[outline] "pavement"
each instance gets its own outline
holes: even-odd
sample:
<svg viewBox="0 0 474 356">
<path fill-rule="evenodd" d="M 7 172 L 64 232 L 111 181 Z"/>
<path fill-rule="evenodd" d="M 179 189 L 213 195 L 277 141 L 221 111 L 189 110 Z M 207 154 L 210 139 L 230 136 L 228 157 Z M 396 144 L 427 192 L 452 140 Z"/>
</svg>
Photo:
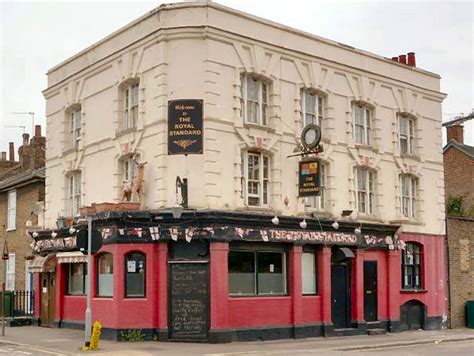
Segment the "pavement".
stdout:
<svg viewBox="0 0 474 356">
<path fill-rule="evenodd" d="M 466 355 L 473 354 L 474 346 L 474 329 L 467 328 L 448 330 L 426 331 L 422 330 L 382 335 L 366 335 L 347 337 L 324 337 L 293 340 L 260 341 L 254 342 L 237 342 L 226 344 L 185 343 L 171 342 L 120 342 L 105 340 L 100 341 L 99 350 L 85 352 L 81 350 L 83 343 L 83 332 L 76 330 L 27 326 L 23 327 L 6 327 L 6 336 L 0 336 L 0 355 L 83 355 L 87 354 L 137 356 L 160 355 L 190 356 L 194 355 L 215 356 L 280 356 L 295 355 L 299 356 L 314 355 L 344 355 L 348 356 L 363 355 L 399 355 L 401 351 L 406 355 Z"/>
</svg>

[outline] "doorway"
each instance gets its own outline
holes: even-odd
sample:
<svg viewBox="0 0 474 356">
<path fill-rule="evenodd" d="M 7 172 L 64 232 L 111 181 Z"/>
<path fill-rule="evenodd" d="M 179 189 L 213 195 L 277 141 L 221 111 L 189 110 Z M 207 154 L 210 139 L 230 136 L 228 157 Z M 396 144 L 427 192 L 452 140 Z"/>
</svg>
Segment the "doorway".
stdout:
<svg viewBox="0 0 474 356">
<path fill-rule="evenodd" d="M 41 326 L 45 326 L 50 327 L 54 325 L 55 313 L 55 272 L 42 272 L 41 275 Z"/>
<path fill-rule="evenodd" d="M 366 322 L 378 321 L 377 308 L 377 261 L 364 261 L 364 318 Z"/>
<path fill-rule="evenodd" d="M 400 311 L 401 330 L 415 330 L 424 329 L 424 324 L 425 318 L 426 308 L 424 304 L 416 300 L 410 300 L 401 306 Z"/>
<path fill-rule="evenodd" d="M 339 264 L 332 264 L 331 269 L 331 285 L 332 307 L 332 319 L 335 329 L 346 328 L 350 327 L 350 295 L 348 266 L 344 262 Z"/>
<path fill-rule="evenodd" d="M 188 242 L 179 240 L 170 244 L 169 275 L 169 336 L 170 340 L 182 341 L 206 341 L 208 338 L 208 333 L 210 324 L 209 287 L 209 246 L 207 241 L 199 240 Z"/>
</svg>

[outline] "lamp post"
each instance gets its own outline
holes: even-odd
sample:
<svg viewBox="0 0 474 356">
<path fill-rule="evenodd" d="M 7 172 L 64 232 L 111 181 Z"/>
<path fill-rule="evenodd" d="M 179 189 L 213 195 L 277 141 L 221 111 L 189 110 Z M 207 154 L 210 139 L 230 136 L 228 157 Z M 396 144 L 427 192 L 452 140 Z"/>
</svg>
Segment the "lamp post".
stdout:
<svg viewBox="0 0 474 356">
<path fill-rule="evenodd" d="M 92 268 L 91 264 L 92 230 L 92 216 L 88 216 L 87 221 L 88 226 L 87 245 L 87 275 L 86 279 L 87 293 L 87 302 L 85 314 L 85 332 L 84 339 L 85 347 L 90 347 L 91 331 L 92 322 L 91 307 L 91 296 L 92 298 L 91 289 L 91 278 Z"/>
</svg>

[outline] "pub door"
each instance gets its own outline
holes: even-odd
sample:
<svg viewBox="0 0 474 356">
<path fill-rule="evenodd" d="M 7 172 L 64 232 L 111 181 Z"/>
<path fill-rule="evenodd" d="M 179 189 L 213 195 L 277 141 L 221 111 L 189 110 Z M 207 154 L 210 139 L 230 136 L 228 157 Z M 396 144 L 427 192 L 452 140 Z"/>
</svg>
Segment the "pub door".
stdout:
<svg viewBox="0 0 474 356">
<path fill-rule="evenodd" d="M 346 328 L 350 327 L 350 304 L 351 302 L 349 284 L 349 273 L 347 264 L 343 263 L 338 264 L 332 264 L 331 269 L 331 287 L 332 309 L 332 319 L 335 329 Z"/>
<path fill-rule="evenodd" d="M 206 341 L 208 338 L 208 333 L 210 324 L 209 289 L 209 264 L 208 255 L 209 247 L 207 242 L 197 241 L 193 241 L 190 243 L 178 241 L 171 243 L 170 249 L 169 272 L 169 336 L 170 340 L 182 341 Z"/>
<path fill-rule="evenodd" d="M 364 261 L 364 317 L 365 321 L 369 322 L 378 320 L 377 309 L 377 261 Z"/>
<path fill-rule="evenodd" d="M 45 326 L 50 327 L 54 325 L 55 313 L 55 272 L 43 272 L 41 275 L 41 326 Z"/>
</svg>

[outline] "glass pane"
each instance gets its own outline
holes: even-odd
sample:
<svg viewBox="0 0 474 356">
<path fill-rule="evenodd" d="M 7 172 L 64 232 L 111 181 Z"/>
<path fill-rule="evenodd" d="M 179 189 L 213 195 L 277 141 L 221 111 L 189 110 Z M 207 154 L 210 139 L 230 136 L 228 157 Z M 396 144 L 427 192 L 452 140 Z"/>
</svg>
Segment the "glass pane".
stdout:
<svg viewBox="0 0 474 356">
<path fill-rule="evenodd" d="M 68 290 L 68 294 L 84 294 L 85 278 L 85 274 L 87 274 L 87 269 L 84 263 L 72 263 L 68 264 L 69 268 Z"/>
<path fill-rule="evenodd" d="M 286 280 L 284 266 L 284 253 L 268 252 L 258 252 L 257 255 L 258 288 L 258 294 L 282 294 L 286 293 Z"/>
<path fill-rule="evenodd" d="M 229 294 L 233 295 L 237 294 L 255 294 L 255 254 L 251 252 L 230 251 L 228 257 L 229 283 Z"/>
<path fill-rule="evenodd" d="M 356 170 L 357 174 L 357 187 L 358 191 L 366 191 L 367 177 L 367 170 L 363 169 L 358 169 Z"/>
<path fill-rule="evenodd" d="M 364 125 L 363 108 L 356 105 L 356 106 L 353 107 L 355 124 Z"/>
<path fill-rule="evenodd" d="M 364 130 L 363 126 L 356 124 L 355 127 L 355 142 L 359 144 L 365 144 L 365 139 Z"/>
<path fill-rule="evenodd" d="M 97 259 L 98 287 L 98 296 L 113 296 L 113 258 L 111 254 L 108 253 L 101 256 Z"/>
<path fill-rule="evenodd" d="M 259 97 L 258 88 L 258 81 L 255 80 L 255 79 L 248 77 L 247 80 L 247 99 L 256 102 L 258 102 Z"/>
<path fill-rule="evenodd" d="M 316 294 L 316 278 L 315 257 L 315 253 L 302 253 L 302 294 Z"/>
<path fill-rule="evenodd" d="M 254 123 L 257 123 L 258 111 L 258 104 L 257 102 L 249 101 L 248 99 L 247 104 L 247 121 Z"/>
<path fill-rule="evenodd" d="M 132 253 L 127 255 L 126 264 L 126 296 L 144 296 L 145 294 L 145 257 L 142 253 Z"/>
<path fill-rule="evenodd" d="M 263 185 L 263 204 L 268 204 L 268 184 L 269 186 L 268 180 L 264 180 Z"/>
<path fill-rule="evenodd" d="M 131 101 L 132 107 L 138 105 L 138 92 L 139 94 L 138 88 L 138 84 L 137 84 L 132 87 L 131 96 Z"/>
</svg>

